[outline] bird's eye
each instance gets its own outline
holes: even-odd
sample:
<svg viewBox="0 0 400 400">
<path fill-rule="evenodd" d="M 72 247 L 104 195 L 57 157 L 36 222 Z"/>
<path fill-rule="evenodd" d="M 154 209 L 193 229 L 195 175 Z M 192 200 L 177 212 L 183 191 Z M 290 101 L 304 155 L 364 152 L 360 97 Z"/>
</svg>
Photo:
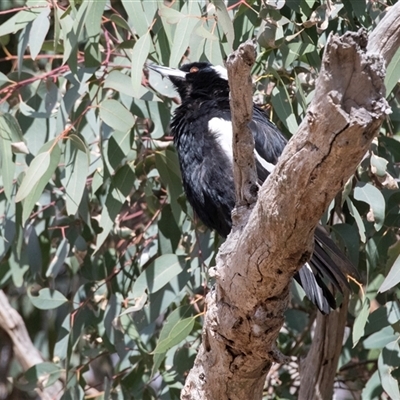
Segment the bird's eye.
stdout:
<svg viewBox="0 0 400 400">
<path fill-rule="evenodd" d="M 191 67 L 190 69 L 190 73 L 195 73 L 199 71 L 199 68 L 194 66 L 195 67 Z"/>
</svg>

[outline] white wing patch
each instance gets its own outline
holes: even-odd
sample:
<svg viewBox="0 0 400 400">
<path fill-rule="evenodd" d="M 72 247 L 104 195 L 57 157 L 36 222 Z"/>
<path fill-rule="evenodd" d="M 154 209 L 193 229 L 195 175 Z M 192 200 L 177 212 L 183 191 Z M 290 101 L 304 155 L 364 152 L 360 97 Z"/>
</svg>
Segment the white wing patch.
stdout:
<svg viewBox="0 0 400 400">
<path fill-rule="evenodd" d="M 275 167 L 275 165 L 273 164 L 268 162 L 260 156 L 256 150 L 254 150 L 255 156 L 255 157 L 257 160 L 262 166 L 265 169 L 271 174 L 273 171 Z"/>
<path fill-rule="evenodd" d="M 228 76 L 227 71 L 224 67 L 220 66 L 212 66 L 212 68 L 219 76 L 221 78 L 228 81 Z"/>
<path fill-rule="evenodd" d="M 224 152 L 232 164 L 233 162 L 233 158 L 232 135 L 233 135 L 231 122 L 221 118 L 215 117 L 210 120 L 208 124 L 208 128 L 211 134 L 213 134 L 217 142 Z M 256 150 L 254 150 L 254 155 L 256 159 L 261 165 L 265 169 L 270 173 L 272 173 L 275 167 L 275 165 L 266 161 L 266 160 L 262 158 Z"/>
<path fill-rule="evenodd" d="M 231 122 L 223 119 L 215 117 L 210 120 L 208 124 L 208 128 L 211 134 L 213 134 L 217 142 L 220 146 L 230 161 L 233 163 L 232 132 L 232 126 Z"/>
</svg>

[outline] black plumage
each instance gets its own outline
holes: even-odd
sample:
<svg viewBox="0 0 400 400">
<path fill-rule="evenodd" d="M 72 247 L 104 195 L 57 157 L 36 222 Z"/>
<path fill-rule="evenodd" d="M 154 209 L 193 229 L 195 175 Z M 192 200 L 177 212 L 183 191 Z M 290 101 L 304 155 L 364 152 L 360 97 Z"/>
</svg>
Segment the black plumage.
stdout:
<svg viewBox="0 0 400 400">
<path fill-rule="evenodd" d="M 231 212 L 235 204 L 235 193 L 232 164 L 232 138 L 231 115 L 229 101 L 229 87 L 225 69 L 203 62 L 185 64 L 179 70 L 153 65 L 148 67 L 171 79 L 178 92 L 182 102 L 176 110 L 171 123 L 171 128 L 179 158 L 184 189 L 188 200 L 196 213 L 206 226 L 215 230 L 225 238 L 231 230 Z M 347 274 L 356 275 L 355 269 L 327 235 L 321 227 L 317 227 L 315 237 L 315 249 L 311 260 L 295 276 L 309 298 L 325 314 L 336 307 L 335 298 L 323 281 L 323 276 L 341 292 L 343 286 L 348 286 Z M 276 126 L 270 122 L 264 112 L 254 104 L 253 118 L 249 125 L 255 141 L 255 157 L 258 177 L 260 184 L 266 179 L 276 163 L 286 144 L 286 140 Z"/>
</svg>

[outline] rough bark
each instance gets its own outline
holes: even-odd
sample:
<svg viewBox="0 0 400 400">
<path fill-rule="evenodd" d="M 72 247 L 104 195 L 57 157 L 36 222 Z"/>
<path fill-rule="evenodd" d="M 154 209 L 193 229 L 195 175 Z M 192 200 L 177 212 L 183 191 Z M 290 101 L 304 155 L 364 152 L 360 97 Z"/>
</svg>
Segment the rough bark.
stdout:
<svg viewBox="0 0 400 400">
<path fill-rule="evenodd" d="M 275 346 L 276 339 L 283 322 L 289 291 L 289 283 L 293 275 L 310 257 L 314 229 L 327 206 L 355 170 L 378 131 L 383 120 L 390 111 L 385 99 L 384 72 L 389 59 L 383 60 L 380 55 L 366 52 L 368 40 L 365 32 L 361 31 L 356 33 L 350 32 L 341 37 L 331 36 L 326 48 L 314 98 L 299 130 L 286 147 L 274 171 L 261 188 L 258 201 L 251 213 L 247 224 L 240 224 L 230 235 L 220 250 L 216 266 L 212 272 L 216 278 L 215 286 L 207 296 L 207 309 L 203 331 L 203 340 L 193 368 L 189 374 L 181 394 L 181 399 L 261 399 L 265 377 L 273 361 L 283 361 Z M 237 80 L 234 76 L 230 76 L 231 89 Z M 400 8 L 396 5 L 390 10 L 395 13 Z M 383 55 L 390 57 L 391 52 L 387 51 Z M 400 24 L 398 16 L 393 23 Z"/>
<path fill-rule="evenodd" d="M 7 297 L 4 292 L 0 289 L 0 326 L 7 334 L 11 338 L 13 345 L 13 350 L 16 358 L 24 371 L 25 371 L 37 364 L 39 364 L 45 361 L 38 350 L 34 346 L 30 338 L 23 320 L 21 316 L 9 303 Z M 51 386 L 40 389 L 36 389 L 37 394 L 44 400 L 53 400 L 61 398 L 63 391 L 63 386 L 61 381 L 57 381 Z"/>
<path fill-rule="evenodd" d="M 347 316 L 348 294 L 345 294 L 344 303 L 341 308 L 328 316 L 318 315 L 313 340 L 307 358 L 301 363 L 300 376 L 301 380 L 299 394 L 299 399 L 327 399 L 332 398 L 333 393 L 333 389 L 337 368 L 337 364 L 341 353 L 343 336 L 347 320 Z M 367 50 L 369 54 L 381 55 L 386 67 L 400 46 L 399 3 L 395 7 L 390 9 L 382 21 L 371 34 L 368 41 Z"/>
<path fill-rule="evenodd" d="M 340 308 L 325 316 L 320 313 L 317 314 L 315 329 L 311 347 L 306 359 L 300 363 L 300 375 L 301 379 L 298 399 L 314 399 L 323 400 L 333 398 L 333 385 L 336 374 L 338 362 L 341 352 L 343 343 L 344 331 L 347 319 L 348 303 L 348 295 L 346 295 Z"/>
<path fill-rule="evenodd" d="M 254 156 L 254 140 L 248 124 L 252 120 L 253 110 L 253 92 L 251 76 L 251 70 L 256 58 L 256 52 L 254 44 L 250 41 L 244 44 L 235 52 L 230 55 L 226 63 L 229 81 L 236 83 L 230 85 L 230 100 L 232 113 L 233 139 L 235 146 L 233 147 L 234 169 L 234 177 L 236 193 L 236 208 L 243 206 L 247 208 L 256 202 L 258 189 L 257 182 L 257 175 Z M 240 221 L 235 221 L 236 225 Z"/>
</svg>

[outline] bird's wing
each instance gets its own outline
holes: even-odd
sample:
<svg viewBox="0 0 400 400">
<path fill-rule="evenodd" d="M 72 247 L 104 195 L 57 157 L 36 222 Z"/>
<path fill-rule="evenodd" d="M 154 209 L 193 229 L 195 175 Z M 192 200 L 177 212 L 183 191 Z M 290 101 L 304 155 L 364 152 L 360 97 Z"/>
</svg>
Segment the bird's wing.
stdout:
<svg viewBox="0 0 400 400">
<path fill-rule="evenodd" d="M 294 277 L 303 288 L 307 296 L 318 308 L 322 313 L 326 314 L 337 307 L 333 293 L 326 284 L 325 280 L 330 283 L 338 290 L 342 292 L 344 287 L 349 287 L 346 275 L 358 276 L 355 268 L 325 232 L 322 227 L 317 226 L 315 236 L 315 248 L 310 262 L 304 265 Z M 261 184 L 272 171 L 280 156 L 286 144 L 286 140 L 276 126 L 270 121 L 262 110 L 255 106 L 252 121 L 248 124 L 253 135 L 255 144 L 255 158 L 258 177 Z M 223 110 L 208 123 L 209 131 L 217 141 L 221 149 L 232 162 L 232 131 L 230 110 Z"/>
<path fill-rule="evenodd" d="M 260 183 L 264 182 L 268 175 L 272 172 L 275 165 L 286 144 L 286 140 L 277 127 L 269 120 L 264 111 L 254 105 L 252 121 L 248 125 L 252 133 L 254 139 L 255 145 L 254 153 L 258 177 Z M 216 116 L 215 114 L 209 122 L 209 130 L 215 137 L 219 144 L 226 154 L 228 158 L 232 160 L 232 131 L 231 114 L 227 104 L 223 103 Z"/>
<path fill-rule="evenodd" d="M 253 135 L 255 146 L 255 157 L 257 172 L 260 183 L 264 182 L 273 169 L 286 144 L 286 140 L 280 131 L 267 117 L 263 110 L 254 105 L 253 112 L 253 116 L 252 120 L 249 124 L 249 127 Z"/>
<path fill-rule="evenodd" d="M 318 225 L 315 232 L 315 243 L 314 252 L 309 263 L 305 264 L 294 277 L 301 285 L 305 291 L 308 298 L 325 314 L 329 312 L 330 308 L 336 308 L 336 304 L 335 299 L 331 291 L 326 285 L 324 279 L 328 281 L 338 290 L 342 292 L 345 287 L 350 288 L 347 278 L 347 276 L 352 276 L 359 281 L 359 275 L 356 269 L 343 253 L 336 245 L 321 225 Z M 255 106 L 253 110 L 253 120 L 249 125 L 255 141 L 255 151 L 257 171 L 260 182 L 264 181 L 272 171 L 270 166 L 276 164 L 286 144 L 286 140 L 276 126 L 270 122 L 263 111 Z"/>
</svg>

